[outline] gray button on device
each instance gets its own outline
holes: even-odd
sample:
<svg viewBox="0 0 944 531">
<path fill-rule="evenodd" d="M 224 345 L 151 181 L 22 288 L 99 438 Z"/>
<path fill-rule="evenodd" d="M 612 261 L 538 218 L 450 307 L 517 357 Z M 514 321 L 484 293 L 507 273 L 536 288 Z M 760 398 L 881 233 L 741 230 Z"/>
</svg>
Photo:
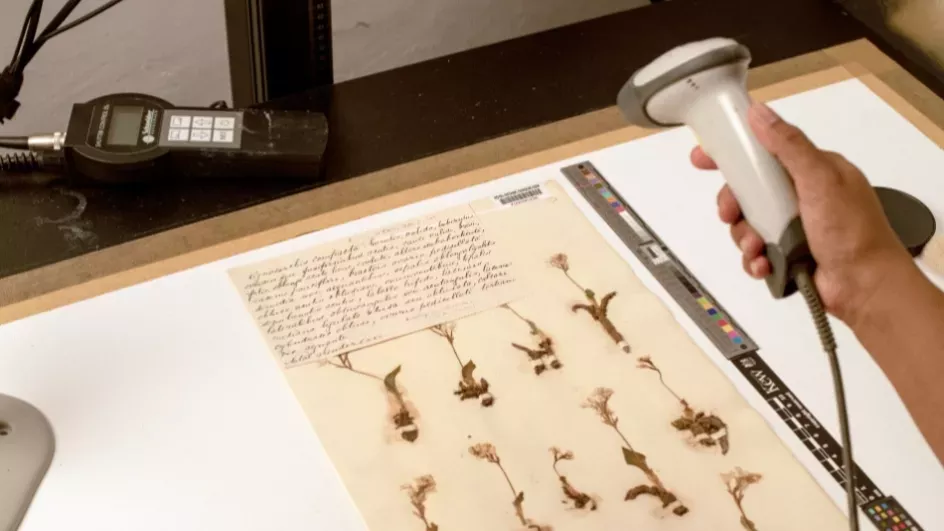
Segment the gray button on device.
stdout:
<svg viewBox="0 0 944 531">
<path fill-rule="evenodd" d="M 233 142 L 234 136 L 234 132 L 225 130 L 215 130 L 213 133 L 213 142 L 218 143 L 229 143 Z"/>
<path fill-rule="evenodd" d="M 213 117 L 205 116 L 197 116 L 193 118 L 193 128 L 198 129 L 212 129 L 214 120 Z"/>
<path fill-rule="evenodd" d="M 176 115 L 171 117 L 171 127 L 176 128 L 189 128 L 191 124 L 191 117 L 189 116 Z"/>
<path fill-rule="evenodd" d="M 217 130 L 233 130 L 235 127 L 235 118 L 229 117 L 216 117 L 214 123 L 214 128 Z"/>
</svg>

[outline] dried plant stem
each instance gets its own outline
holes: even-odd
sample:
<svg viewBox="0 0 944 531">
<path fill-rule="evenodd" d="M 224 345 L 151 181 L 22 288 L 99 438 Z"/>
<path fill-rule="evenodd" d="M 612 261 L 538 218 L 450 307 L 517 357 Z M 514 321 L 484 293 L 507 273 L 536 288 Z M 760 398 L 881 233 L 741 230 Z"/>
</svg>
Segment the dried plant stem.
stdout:
<svg viewBox="0 0 944 531">
<path fill-rule="evenodd" d="M 495 398 L 490 392 L 488 383 L 483 377 L 476 381 L 474 374 L 476 367 L 474 361 L 463 362 L 455 346 L 455 323 L 445 323 L 429 328 L 432 332 L 446 340 L 460 367 L 461 378 L 454 394 L 462 400 L 481 398 L 480 403 L 481 407 L 490 407 L 494 404 Z"/>
<path fill-rule="evenodd" d="M 507 472 L 499 460 L 495 464 L 499 469 L 502 473 L 508 485 L 512 492 L 513 497 L 517 498 L 519 493 L 513 484 Z M 527 525 L 523 517 L 523 514 L 519 511 L 518 515 L 520 520 L 523 525 Z"/>
<path fill-rule="evenodd" d="M 480 443 L 474 445 L 469 448 L 469 452 L 475 457 L 493 464 L 498 467 L 512 492 L 514 499 L 513 504 L 516 516 L 521 525 L 529 529 L 536 531 L 551 531 L 550 526 L 542 526 L 527 518 L 524 512 L 524 491 L 519 492 L 514 486 L 507 472 L 503 466 L 495 448 L 491 443 Z"/>
<path fill-rule="evenodd" d="M 722 475 L 722 479 L 725 483 L 728 491 L 732 498 L 741 515 L 740 522 L 743 528 L 747 531 L 759 531 L 753 521 L 748 518 L 743 506 L 743 501 L 747 488 L 751 485 L 759 482 L 762 478 L 761 474 L 746 472 L 738 466 L 734 471 Z"/>
<path fill-rule="evenodd" d="M 663 387 L 678 401 L 684 405 L 687 405 L 686 401 L 677 394 L 665 381 L 664 376 L 661 370 L 653 364 L 650 359 L 649 363 L 651 366 L 651 368 L 645 367 L 657 373 L 660 382 Z M 647 359 L 649 358 L 641 358 L 641 360 Z"/>
<path fill-rule="evenodd" d="M 550 336 L 537 326 L 535 322 L 524 317 L 509 305 L 506 304 L 502 306 L 508 310 L 529 327 L 529 332 L 537 346 L 536 348 L 524 346 L 513 342 L 511 343 L 512 347 L 523 352 L 527 355 L 529 360 L 536 375 L 542 375 L 549 367 L 554 370 L 562 369 L 563 365 L 557 357 L 555 350 L 553 341 Z"/>
<path fill-rule="evenodd" d="M 345 370 L 383 382 L 383 378 L 374 374 L 359 370 L 354 368 L 349 358 L 349 354 L 345 353 L 338 356 L 340 363 L 332 361 L 327 361 L 327 364 L 334 367 Z"/>
<path fill-rule="evenodd" d="M 574 459 L 573 453 L 569 451 L 562 451 L 555 447 L 550 448 L 553 458 L 553 463 L 552 468 L 559 479 L 564 496 L 571 501 L 576 509 L 588 509 L 594 512 L 597 508 L 597 503 L 592 497 L 576 488 L 558 468 L 560 462 L 565 460 L 569 461 Z"/>
<path fill-rule="evenodd" d="M 569 274 L 570 267 L 567 255 L 560 253 L 551 257 L 549 264 L 553 267 L 559 269 L 574 286 L 582 292 L 589 304 L 576 304 L 572 306 L 572 312 L 584 311 L 600 324 L 609 337 L 626 353 L 631 352 L 631 348 L 623 336 L 608 317 L 608 307 L 612 299 L 616 296 L 616 292 L 611 292 L 607 294 L 598 302 L 594 291 L 584 287 Z"/>
<path fill-rule="evenodd" d="M 449 344 L 454 355 L 461 369 L 464 365 L 455 347 L 454 342 L 450 339 Z"/>
<path fill-rule="evenodd" d="M 632 451 L 635 451 L 632 445 L 621 431 L 617 426 L 615 422 L 610 425 L 621 439 L 626 448 Z"/>
<path fill-rule="evenodd" d="M 426 503 L 428 495 L 436 491 L 436 483 L 434 479 L 431 475 L 426 475 L 418 478 L 411 484 L 402 485 L 401 489 L 409 492 L 410 502 L 414 509 L 413 513 L 417 518 L 421 520 L 425 527 L 424 531 L 438 531 L 438 525 L 428 520 L 426 513 Z"/>
<path fill-rule="evenodd" d="M 625 500 L 633 500 L 644 494 L 658 498 L 662 503 L 663 508 L 672 508 L 672 512 L 678 516 L 682 516 L 690 512 L 673 493 L 667 489 L 653 469 L 649 466 L 645 455 L 637 452 L 619 428 L 619 419 L 610 407 L 609 402 L 613 394 L 613 390 L 606 388 L 597 388 L 582 406 L 596 411 L 602 422 L 613 429 L 624 443 L 623 452 L 624 459 L 628 465 L 637 468 L 644 473 L 651 485 L 639 485 L 629 490 L 625 496 Z"/>
<path fill-rule="evenodd" d="M 576 281 L 569 273 L 569 271 L 563 271 L 568 280 L 579 290 L 583 293 L 586 293 L 587 289 L 585 288 Z"/>
<path fill-rule="evenodd" d="M 448 325 L 439 325 L 430 329 L 434 332 L 442 337 L 447 341 L 457 362 L 459 365 L 460 369 L 465 365 L 458 353 L 454 343 L 455 339 L 454 334 L 455 325 L 450 324 Z"/>
<path fill-rule="evenodd" d="M 657 367 L 649 356 L 639 358 L 637 367 L 657 373 L 661 384 L 680 404 L 682 408 L 682 415 L 670 423 L 676 430 L 689 432 L 694 442 L 704 447 L 719 447 L 723 455 L 727 454 L 730 445 L 727 426 L 721 418 L 716 415 L 695 411 L 686 400 L 682 398 L 665 382 L 662 371 Z"/>
<path fill-rule="evenodd" d="M 516 316 L 520 320 L 532 326 L 533 322 L 525 318 L 509 304 L 504 304 L 502 307 L 508 310 Z"/>
<path fill-rule="evenodd" d="M 391 420 L 402 438 L 409 442 L 413 442 L 418 438 L 419 432 L 414 419 L 410 412 L 403 394 L 395 380 L 401 369 L 398 365 L 386 378 L 354 368 L 348 353 L 338 355 L 338 362 L 328 360 L 326 364 L 336 368 L 344 370 L 379 381 L 383 384 L 386 392 L 397 403 L 397 412 L 393 415 Z"/>
</svg>

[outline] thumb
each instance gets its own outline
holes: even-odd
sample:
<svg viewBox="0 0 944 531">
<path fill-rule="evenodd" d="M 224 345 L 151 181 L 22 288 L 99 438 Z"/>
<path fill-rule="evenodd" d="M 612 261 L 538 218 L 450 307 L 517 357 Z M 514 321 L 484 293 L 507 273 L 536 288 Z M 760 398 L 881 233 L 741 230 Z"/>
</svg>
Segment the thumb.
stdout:
<svg viewBox="0 0 944 531">
<path fill-rule="evenodd" d="M 838 175 L 827 155 L 815 146 L 801 130 L 783 119 L 764 103 L 753 103 L 748 112 L 748 122 L 760 144 L 778 159 L 793 179 L 799 195 L 806 196 L 818 195 L 837 184 Z"/>
</svg>

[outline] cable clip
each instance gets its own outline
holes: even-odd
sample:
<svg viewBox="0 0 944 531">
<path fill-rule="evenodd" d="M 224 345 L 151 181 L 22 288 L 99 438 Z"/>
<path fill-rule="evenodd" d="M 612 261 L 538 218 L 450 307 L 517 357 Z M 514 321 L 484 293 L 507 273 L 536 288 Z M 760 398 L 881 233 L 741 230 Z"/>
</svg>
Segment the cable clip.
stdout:
<svg viewBox="0 0 944 531">
<path fill-rule="evenodd" d="M 6 120 L 12 119 L 21 105 L 16 99 L 20 92 L 23 82 L 23 77 L 21 73 L 14 72 L 8 65 L 0 75 L 0 125 Z"/>
</svg>

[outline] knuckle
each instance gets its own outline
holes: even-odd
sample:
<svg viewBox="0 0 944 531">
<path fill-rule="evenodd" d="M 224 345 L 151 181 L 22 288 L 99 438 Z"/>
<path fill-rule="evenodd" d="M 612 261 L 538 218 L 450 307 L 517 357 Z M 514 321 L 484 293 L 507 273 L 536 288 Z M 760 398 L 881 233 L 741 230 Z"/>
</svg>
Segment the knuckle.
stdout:
<svg viewBox="0 0 944 531">
<path fill-rule="evenodd" d="M 774 125 L 777 133 L 786 144 L 802 144 L 807 142 L 807 137 L 800 129 L 795 126 L 784 121 L 781 121 Z"/>
</svg>

